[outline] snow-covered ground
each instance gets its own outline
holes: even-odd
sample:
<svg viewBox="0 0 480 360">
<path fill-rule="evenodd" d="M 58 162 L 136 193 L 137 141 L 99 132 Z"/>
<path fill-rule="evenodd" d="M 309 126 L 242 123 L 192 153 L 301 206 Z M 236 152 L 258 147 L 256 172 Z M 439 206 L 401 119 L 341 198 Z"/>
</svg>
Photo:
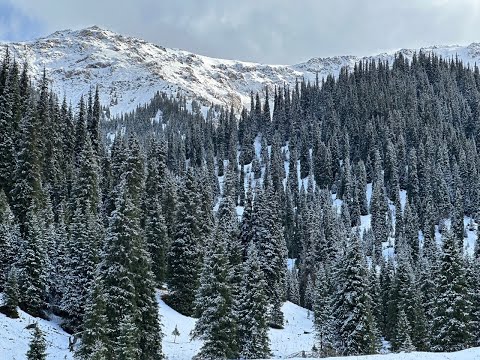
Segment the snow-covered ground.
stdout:
<svg viewBox="0 0 480 360">
<path fill-rule="evenodd" d="M 452 353 L 426 353 L 422 352 L 402 353 L 396 354 L 374 355 L 360 356 L 340 357 L 324 358 L 321 360 L 391 360 L 480 360 L 480 348 L 474 348 L 466 350 Z M 302 358 L 292 358 L 292 360 L 298 360 Z"/>
<path fill-rule="evenodd" d="M 48 360 L 73 360 L 73 354 L 68 351 L 68 336 L 55 321 L 46 321 L 32 317 L 21 311 L 19 319 L 10 319 L 0 313 L 0 360 L 26 360 L 26 354 L 31 337 L 32 331 L 25 328 L 30 324 L 37 322 L 46 336 L 47 344 Z M 285 317 L 285 328 L 281 330 L 271 329 L 269 333 L 273 358 L 301 358 L 302 351 L 309 352 L 315 341 L 313 327 L 313 314 L 307 310 L 287 301 L 282 307 Z M 164 334 L 163 345 L 163 350 L 169 360 L 190 360 L 198 352 L 202 345 L 202 340 L 190 340 L 190 333 L 195 324 L 195 319 L 181 315 L 162 301 L 158 293 L 159 307 Z M 377 355 L 373 356 L 341 357 L 332 358 L 332 360 L 480 360 L 480 347 L 454 353 L 418 353 Z M 176 326 L 181 334 L 174 339 L 172 333 Z"/>
<path fill-rule="evenodd" d="M 53 321 L 47 321 L 33 317 L 21 311 L 19 313 L 20 319 L 11 319 L 0 313 L 0 360 L 22 360 L 26 359 L 26 355 L 33 332 L 33 330 L 26 329 L 27 326 L 37 322 L 42 331 L 45 335 L 47 344 L 47 360 L 56 360 L 73 359 L 73 354 L 69 352 L 68 347 L 69 342 L 68 339 L 69 335 L 61 329 L 59 325 Z"/>
</svg>

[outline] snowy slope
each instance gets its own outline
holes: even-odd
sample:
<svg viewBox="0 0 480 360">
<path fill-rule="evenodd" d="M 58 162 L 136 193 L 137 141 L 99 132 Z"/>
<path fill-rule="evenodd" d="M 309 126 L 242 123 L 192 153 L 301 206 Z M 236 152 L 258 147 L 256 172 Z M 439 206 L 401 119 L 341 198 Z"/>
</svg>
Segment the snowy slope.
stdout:
<svg viewBox="0 0 480 360">
<path fill-rule="evenodd" d="M 94 26 L 87 29 L 58 31 L 46 37 L 31 41 L 12 43 L 0 42 L 0 57 L 8 46 L 18 61 L 27 61 L 32 75 L 38 80 L 45 68 L 55 91 L 61 96 L 65 95 L 73 104 L 77 103 L 81 94 L 85 94 L 91 86 L 100 85 L 102 104 L 111 106 L 112 113 L 129 111 L 151 99 L 157 90 L 173 94 L 181 93 L 192 99 L 199 99 L 205 107 L 211 104 L 233 104 L 238 109 L 249 103 L 249 95 L 251 91 L 260 91 L 267 85 L 271 90 L 275 85 L 294 84 L 301 77 L 314 81 L 317 71 L 320 78 L 330 74 L 336 75 L 342 66 L 351 67 L 361 59 L 379 59 L 392 61 L 393 54 L 382 54 L 364 58 L 353 56 L 342 56 L 326 58 L 313 58 L 303 63 L 292 65 L 269 65 L 239 61 L 218 59 L 198 55 L 181 50 L 165 48 L 139 39 L 125 36 Z M 432 51 L 443 57 L 450 58 L 455 56 L 472 65 L 480 59 L 480 44 L 474 43 L 468 46 L 442 46 L 425 48 L 424 51 Z M 411 58 L 415 50 L 400 50 L 406 57 Z"/>
<path fill-rule="evenodd" d="M 0 313 L 0 360 L 21 360 L 26 359 L 26 354 L 31 337 L 32 330 L 24 329 L 27 325 L 37 322 L 46 336 L 47 344 L 48 360 L 54 360 L 73 359 L 73 354 L 68 351 L 68 334 L 64 332 L 56 322 L 34 318 L 23 312 L 20 312 L 20 319 L 10 319 Z M 300 358 L 303 351 L 309 352 L 314 344 L 313 317 L 307 310 L 287 301 L 282 308 L 286 320 L 285 329 L 281 330 L 270 329 L 270 337 L 272 353 L 274 358 Z M 195 319 L 181 315 L 162 301 L 159 292 L 158 297 L 163 331 L 165 335 L 163 341 L 163 350 L 169 360 L 189 360 L 198 352 L 202 345 L 202 341 L 198 340 L 191 341 L 189 335 L 195 324 Z M 374 356 L 342 357 L 336 357 L 331 360 L 480 360 L 480 347 L 454 353 L 419 353 L 378 355 Z M 181 335 L 174 340 L 172 333 L 176 325 Z"/>
<path fill-rule="evenodd" d="M 11 319 L 0 313 L 0 360 L 21 360 L 26 359 L 26 355 L 33 332 L 33 330 L 26 329 L 26 326 L 37 322 L 46 338 L 47 346 L 47 360 L 56 360 L 73 359 L 73 355 L 68 351 L 68 339 L 69 335 L 62 330 L 59 325 L 52 321 L 47 321 L 33 317 L 19 310 L 20 319 Z"/>
<path fill-rule="evenodd" d="M 307 310 L 287 301 L 283 306 L 282 309 L 287 320 L 283 330 L 271 329 L 270 333 L 271 347 L 274 357 L 283 358 L 299 353 L 303 350 L 307 351 L 311 349 L 314 343 L 313 322 L 313 316 Z M 202 345 L 202 341 L 198 340 L 194 340 L 190 341 L 189 335 L 195 325 L 195 319 L 183 316 L 171 308 L 159 298 L 160 309 L 160 313 L 162 317 L 163 331 L 165 335 L 163 343 L 163 350 L 170 360 L 185 360 L 190 359 L 198 352 Z M 172 333 L 175 328 L 176 325 L 181 335 L 177 337 L 175 343 Z"/>
<path fill-rule="evenodd" d="M 375 355 L 358 356 L 342 357 L 338 357 L 324 358 L 321 360 L 391 360 L 480 360 L 480 348 L 475 348 L 462 351 L 451 353 L 425 353 L 421 352 L 403 353 L 397 354 Z M 302 358 L 292 358 L 292 360 L 299 360 Z"/>
</svg>

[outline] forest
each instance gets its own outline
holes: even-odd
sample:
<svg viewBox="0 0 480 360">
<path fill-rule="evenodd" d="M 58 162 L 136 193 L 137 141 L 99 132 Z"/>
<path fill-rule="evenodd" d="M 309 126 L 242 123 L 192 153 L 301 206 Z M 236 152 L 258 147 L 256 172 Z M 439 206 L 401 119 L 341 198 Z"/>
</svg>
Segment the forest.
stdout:
<svg viewBox="0 0 480 360">
<path fill-rule="evenodd" d="M 298 80 L 294 87 L 281 86 L 251 95 L 251 105 L 238 114 L 232 109 L 212 105 L 204 117 L 200 102 L 160 94 L 131 113 L 113 116 L 99 103 L 100 84 L 94 84 L 76 105 L 51 92 L 47 72 L 37 84 L 28 77 L 28 68 L 7 54 L 0 65 L 0 292 L 4 293 L 0 311 L 11 317 L 18 316 L 18 308 L 36 317 L 61 316 L 63 328 L 80 340 L 74 346 L 76 359 L 163 359 L 161 321 L 156 297 L 160 288 L 165 302 L 181 313 L 198 319 L 190 337 L 205 340 L 196 359 L 268 358 L 271 353 L 267 330 L 285 326 L 281 305 L 288 300 L 312 311 L 317 342 L 311 351 L 318 356 L 374 354 L 385 348 L 389 351 L 456 351 L 480 345 L 480 249 L 475 242 L 480 206 L 480 71 L 454 59 L 445 59 L 420 51 L 411 61 L 398 54 L 393 63 L 366 61 L 313 83 Z M 42 351 L 42 333 L 37 330 L 36 352 Z"/>
</svg>

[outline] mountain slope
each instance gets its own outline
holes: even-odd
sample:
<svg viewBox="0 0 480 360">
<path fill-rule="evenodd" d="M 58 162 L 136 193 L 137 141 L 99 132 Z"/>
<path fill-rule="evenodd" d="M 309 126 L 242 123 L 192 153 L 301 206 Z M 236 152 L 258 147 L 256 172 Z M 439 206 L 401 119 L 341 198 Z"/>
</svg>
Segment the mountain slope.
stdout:
<svg viewBox="0 0 480 360">
<path fill-rule="evenodd" d="M 0 313 L 0 359 L 18 360 L 25 359 L 32 333 L 24 327 L 37 322 L 46 336 L 47 342 L 47 360 L 73 359 L 73 355 L 68 349 L 68 335 L 54 322 L 34 318 L 25 313 L 20 311 L 20 319 L 10 319 Z M 302 357 L 304 351 L 308 354 L 315 342 L 313 328 L 312 315 L 305 309 L 288 302 L 282 308 L 286 318 L 285 330 L 270 330 L 271 347 L 274 358 L 283 358 Z M 163 343 L 163 351 L 169 360 L 188 360 L 197 353 L 203 343 L 199 340 L 190 340 L 189 334 L 195 323 L 195 319 L 181 315 L 159 299 L 160 313 L 162 320 L 164 336 Z M 446 359 L 455 360 L 469 360 L 480 359 L 480 348 L 472 348 L 464 351 L 452 353 L 420 353 L 420 352 L 380 355 L 328 358 L 342 360 L 442 360 Z M 174 339 L 172 332 L 176 325 L 181 334 Z"/>
<path fill-rule="evenodd" d="M 337 74 L 342 66 L 351 67 L 361 59 L 379 59 L 392 61 L 394 55 L 386 53 L 364 58 L 353 56 L 343 56 L 327 58 L 314 58 L 303 63 L 292 65 L 270 65 L 212 58 L 174 49 L 168 49 L 136 38 L 123 36 L 96 26 L 76 31 L 68 30 L 56 32 L 46 37 L 31 41 L 15 43 L 0 43 L 0 57 L 7 47 L 20 62 L 27 61 L 32 75 L 37 79 L 41 77 L 44 67 L 54 90 L 61 96 L 65 95 L 75 105 L 82 94 L 86 94 L 91 86 L 100 85 L 102 104 L 110 106 L 113 113 L 117 113 L 129 111 L 151 99 L 157 90 L 173 94 L 182 93 L 190 99 L 198 99 L 205 106 L 212 104 L 233 104 L 238 109 L 249 103 L 249 91 L 259 91 L 266 86 L 272 88 L 276 85 L 293 84 L 301 77 L 314 81 L 317 71 L 320 78 L 332 73 Z M 441 46 L 422 49 L 424 51 L 432 51 L 441 56 L 451 58 L 458 54 L 459 58 L 472 65 L 480 59 L 480 43 L 474 43 L 468 46 Z M 399 50 L 410 59 L 415 50 Z"/>
</svg>

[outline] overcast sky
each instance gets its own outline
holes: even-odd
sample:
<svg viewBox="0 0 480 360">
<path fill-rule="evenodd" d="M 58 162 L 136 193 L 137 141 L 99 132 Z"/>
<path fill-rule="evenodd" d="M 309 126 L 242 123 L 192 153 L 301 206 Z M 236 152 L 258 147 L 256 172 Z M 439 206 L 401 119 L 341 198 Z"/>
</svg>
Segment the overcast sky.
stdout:
<svg viewBox="0 0 480 360">
<path fill-rule="evenodd" d="M 216 0 L 0 0 L 0 40 L 27 40 L 46 35 L 61 29 L 77 29 L 92 25 L 98 25 L 123 34 L 139 37 L 163 46 L 183 49 L 209 56 L 269 63 L 290 64 L 306 60 L 312 57 L 340 55 L 369 55 L 404 48 L 414 48 L 437 44 L 468 44 L 480 40 L 480 0 Z"/>
</svg>

